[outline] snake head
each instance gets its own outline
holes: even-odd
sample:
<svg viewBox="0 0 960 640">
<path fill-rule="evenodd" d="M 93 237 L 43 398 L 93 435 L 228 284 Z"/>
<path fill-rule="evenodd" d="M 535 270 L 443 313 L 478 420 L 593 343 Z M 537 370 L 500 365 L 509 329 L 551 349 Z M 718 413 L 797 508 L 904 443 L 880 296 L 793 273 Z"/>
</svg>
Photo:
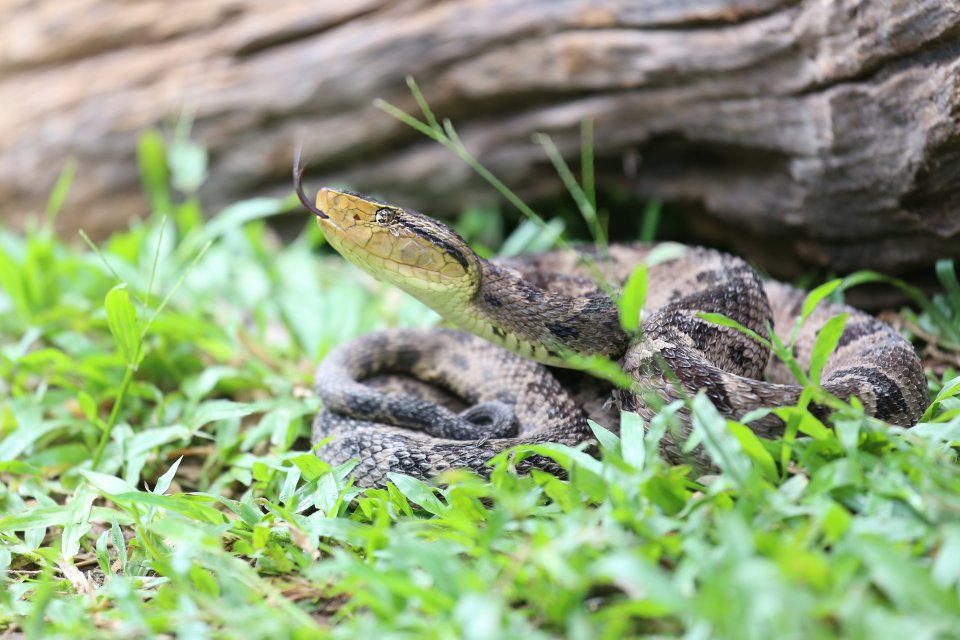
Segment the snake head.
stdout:
<svg viewBox="0 0 960 640">
<path fill-rule="evenodd" d="M 314 206 L 303 192 L 298 171 L 295 175 L 295 186 L 302 202 L 315 215 L 328 243 L 346 259 L 378 279 L 396 285 L 442 314 L 453 306 L 461 306 L 474 296 L 479 282 L 480 260 L 459 235 L 444 224 L 416 211 L 395 206 L 355 192 L 326 188 L 320 189 Z"/>
</svg>

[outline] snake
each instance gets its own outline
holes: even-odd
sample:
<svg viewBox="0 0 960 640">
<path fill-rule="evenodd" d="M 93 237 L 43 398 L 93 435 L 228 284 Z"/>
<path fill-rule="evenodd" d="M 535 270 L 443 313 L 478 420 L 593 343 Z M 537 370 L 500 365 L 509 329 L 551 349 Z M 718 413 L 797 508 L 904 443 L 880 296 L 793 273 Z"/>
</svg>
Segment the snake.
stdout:
<svg viewBox="0 0 960 640">
<path fill-rule="evenodd" d="M 922 363 L 911 343 L 886 323 L 851 306 L 824 299 L 798 324 L 795 319 L 804 311 L 806 292 L 791 285 L 762 278 L 744 259 L 709 248 L 661 243 L 627 243 L 554 250 L 532 255 L 483 259 L 451 227 L 425 214 L 344 189 L 322 188 L 312 202 L 302 188 L 302 170 L 294 169 L 294 186 L 304 206 L 314 214 L 328 244 L 353 265 L 417 298 L 455 328 L 388 329 L 363 335 L 329 350 L 317 369 L 314 386 L 323 406 L 313 421 L 312 438 L 317 454 L 333 466 L 354 461 L 353 478 L 360 487 L 383 487 L 394 472 L 429 481 L 452 469 L 466 469 L 482 476 L 490 473 L 489 460 L 515 446 L 556 444 L 589 448 L 594 436 L 590 419 L 618 434 L 620 412 L 637 412 L 646 424 L 665 404 L 705 394 L 723 417 L 733 420 L 748 418 L 747 427 L 761 438 L 782 437 L 786 424 L 777 412 L 756 410 L 794 405 L 805 391 L 792 368 L 772 354 L 768 340 L 757 340 L 771 328 L 802 368 L 810 367 L 818 335 L 836 315 L 847 314 L 842 332 L 818 376 L 821 390 L 843 402 L 856 397 L 867 414 L 891 424 L 914 426 L 930 402 Z M 715 468 L 703 444 L 684 450 L 693 428 L 689 407 L 678 411 L 679 428 L 662 436 L 659 446 L 665 460 Z M 647 290 L 635 331 L 626 329 L 617 300 L 623 286 L 640 265 L 645 265 Z M 554 455 L 519 456 L 518 471 L 536 468 L 563 475 Z M 631 384 L 614 384 L 582 372 L 595 363 L 613 363 Z M 833 409 L 813 402 L 808 410 L 825 422 Z M 718 322 L 706 314 L 720 314 L 732 322 Z"/>
</svg>

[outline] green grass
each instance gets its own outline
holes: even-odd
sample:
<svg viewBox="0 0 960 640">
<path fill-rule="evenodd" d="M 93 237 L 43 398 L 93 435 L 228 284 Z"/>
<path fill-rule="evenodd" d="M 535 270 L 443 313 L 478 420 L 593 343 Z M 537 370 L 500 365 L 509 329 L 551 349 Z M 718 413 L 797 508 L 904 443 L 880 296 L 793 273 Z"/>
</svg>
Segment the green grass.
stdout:
<svg viewBox="0 0 960 640">
<path fill-rule="evenodd" d="M 308 424 L 318 405 L 310 390 L 313 367 L 333 345 L 377 327 L 432 324 L 436 316 L 398 291 L 385 289 L 335 257 L 318 258 L 319 236 L 310 220 L 294 242 L 281 246 L 263 220 L 291 207 L 292 199 L 239 202 L 205 223 L 194 193 L 205 172 L 205 156 L 181 137 L 169 147 L 151 133 L 139 145 L 145 192 L 156 214 L 93 248 L 56 239 L 49 230 L 71 179 L 67 170 L 40 225 L 22 235 L 0 229 L 0 563 L 0 630 L 36 637 L 205 637 L 616 638 L 642 635 L 699 638 L 951 638 L 960 630 L 960 404 L 957 371 L 931 377 L 931 391 L 939 400 L 913 429 L 889 428 L 850 406 L 840 409 L 827 430 L 801 407 L 785 411 L 808 438 L 761 442 L 741 425 L 723 420 L 703 396 L 693 399 L 695 433 L 723 468 L 708 478 L 661 460 L 656 443 L 675 422 L 676 405 L 667 406 L 646 430 L 628 414 L 620 439 L 597 427 L 602 459 L 557 446 L 531 449 L 554 457 L 570 470 L 569 482 L 540 473 L 516 477 L 506 455 L 495 461 L 490 481 L 455 473 L 441 489 L 398 475 L 386 490 L 359 491 L 349 482 L 349 466 L 332 469 L 309 452 Z M 956 291 L 947 279 L 943 291 L 910 320 L 949 349 Z M 535 227 L 522 226 L 506 241 L 515 252 L 544 240 Z M 579 204 L 596 212 L 591 182 Z M 628 297 L 635 306 L 645 284 L 639 276 Z M 469 211 L 461 221 L 466 229 L 483 227 Z"/>
</svg>

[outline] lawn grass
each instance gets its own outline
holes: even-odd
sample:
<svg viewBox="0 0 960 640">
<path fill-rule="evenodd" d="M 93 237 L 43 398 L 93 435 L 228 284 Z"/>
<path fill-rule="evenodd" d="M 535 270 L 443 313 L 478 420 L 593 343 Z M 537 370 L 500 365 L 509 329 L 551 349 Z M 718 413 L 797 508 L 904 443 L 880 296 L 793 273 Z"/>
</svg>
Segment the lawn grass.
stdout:
<svg viewBox="0 0 960 640">
<path fill-rule="evenodd" d="M 710 638 L 960 638 L 960 377 L 949 367 L 930 374 L 931 395 L 938 398 L 922 423 L 910 429 L 886 426 L 848 405 L 824 429 L 801 406 L 793 410 L 799 429 L 813 437 L 764 442 L 721 418 L 702 395 L 693 400 L 695 434 L 721 463 L 721 473 L 706 478 L 661 460 L 656 443 L 673 423 L 677 405 L 667 406 L 645 431 L 635 416 L 626 415 L 620 438 L 598 427 L 602 459 L 559 447 L 547 450 L 571 472 L 567 482 L 539 472 L 517 477 L 506 455 L 495 461 L 489 481 L 459 472 L 442 489 L 399 475 L 386 490 L 357 490 L 349 480 L 350 465 L 332 469 L 309 452 L 309 420 L 319 405 L 311 390 L 312 369 L 330 348 L 357 334 L 384 327 L 432 324 L 437 316 L 400 292 L 382 287 L 336 257 L 317 258 L 322 240 L 310 220 L 295 241 L 282 246 L 263 220 L 292 206 L 293 199 L 242 201 L 205 222 L 194 194 L 206 169 L 202 152 L 180 138 L 168 146 L 149 133 L 139 147 L 145 188 L 155 214 L 96 247 L 60 240 L 49 231 L 70 176 L 54 191 L 46 217 L 24 235 L 0 229 L 0 563 L 0 634 L 22 632 L 29 637 L 124 638 L 171 634 L 186 638 L 384 637 L 493 639 L 665 637 Z M 940 267 L 945 292 L 906 318 L 949 350 L 960 312 L 953 270 Z M 528 225 L 509 238 L 511 251 L 542 239 Z"/>
</svg>

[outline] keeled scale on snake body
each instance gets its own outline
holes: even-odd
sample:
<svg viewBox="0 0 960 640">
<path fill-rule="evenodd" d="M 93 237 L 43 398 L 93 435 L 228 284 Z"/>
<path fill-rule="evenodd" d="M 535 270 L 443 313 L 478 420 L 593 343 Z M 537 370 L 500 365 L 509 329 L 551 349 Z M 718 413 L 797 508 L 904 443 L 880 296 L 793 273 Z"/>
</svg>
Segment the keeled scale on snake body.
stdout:
<svg viewBox="0 0 960 640">
<path fill-rule="evenodd" d="M 618 415 L 604 400 L 612 396 L 617 408 L 652 417 L 651 393 L 664 402 L 704 391 L 722 415 L 738 420 L 753 409 L 795 404 L 802 390 L 791 372 L 762 345 L 739 330 L 702 320 L 697 313 L 720 313 L 763 336 L 769 322 L 785 342 L 806 295 L 788 284 L 761 281 L 750 265 L 736 257 L 705 248 L 686 247 L 670 260 L 649 266 L 649 283 L 639 336 L 632 339 L 622 327 L 615 302 L 597 283 L 597 276 L 618 287 L 656 245 L 613 245 L 605 252 L 585 249 L 487 261 L 476 255 L 455 231 L 426 215 L 351 192 L 322 188 L 314 205 L 302 192 L 302 171 L 295 170 L 295 186 L 303 204 L 315 214 L 328 242 L 346 259 L 377 278 L 400 287 L 464 330 L 414 329 L 383 331 L 363 336 L 331 351 L 318 368 L 315 387 L 324 405 L 313 425 L 314 442 L 333 436 L 317 453 L 333 465 L 358 458 L 354 473 L 359 486 L 383 486 L 392 470 L 427 480 L 449 468 L 466 468 L 483 475 L 491 457 L 516 444 L 554 442 L 575 446 L 593 437 L 586 417 L 606 416 L 604 426 L 618 431 Z M 793 354 L 806 369 L 818 330 L 837 313 L 849 314 L 837 347 L 822 370 L 821 384 L 828 393 L 845 400 L 857 395 L 869 415 L 903 426 L 914 425 L 930 402 L 922 366 L 912 345 L 884 322 L 846 305 L 823 301 L 802 325 Z M 570 355 L 614 359 L 636 382 L 635 389 L 618 389 L 569 376 L 566 388 L 546 365 L 566 367 Z M 668 461 L 685 459 L 680 450 L 691 427 L 685 410 L 682 437 L 666 434 L 660 445 Z M 783 432 L 783 421 L 770 414 L 747 425 L 760 436 L 775 437 Z M 560 472 L 550 460 L 535 456 L 520 464 Z M 702 446 L 693 449 L 694 461 L 707 468 L 712 466 Z M 813 412 L 824 419 L 828 410 L 814 405 Z"/>
</svg>

